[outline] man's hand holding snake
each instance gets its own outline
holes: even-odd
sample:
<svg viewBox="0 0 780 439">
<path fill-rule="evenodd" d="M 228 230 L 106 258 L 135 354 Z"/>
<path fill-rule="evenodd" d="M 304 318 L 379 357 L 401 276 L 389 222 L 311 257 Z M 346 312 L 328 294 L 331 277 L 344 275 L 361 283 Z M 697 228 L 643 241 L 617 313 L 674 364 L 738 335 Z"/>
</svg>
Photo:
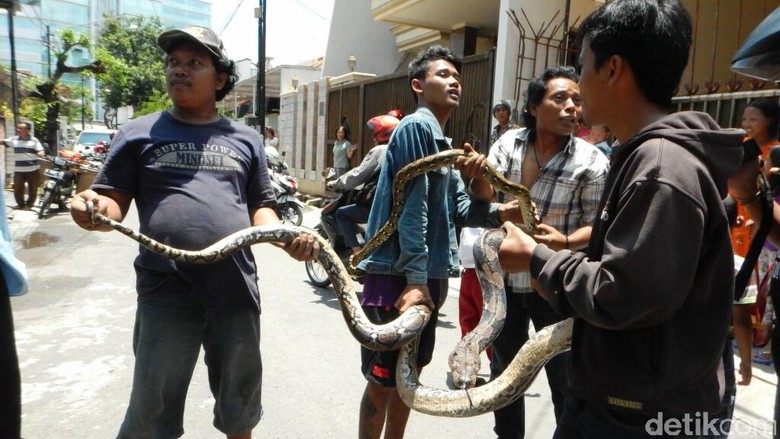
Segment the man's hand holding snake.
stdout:
<svg viewBox="0 0 780 439">
<path fill-rule="evenodd" d="M 515 200 L 499 205 L 498 214 L 499 221 L 503 223 L 507 222 L 511 222 L 517 225 L 525 224 L 525 221 L 522 208 L 519 200 Z M 531 204 L 535 211 L 535 206 L 532 202 Z"/>
<path fill-rule="evenodd" d="M 417 305 L 426 305 L 431 311 L 436 307 L 430 295 L 427 285 L 408 284 L 399 297 L 394 306 L 402 313 L 412 306 Z"/>
<path fill-rule="evenodd" d="M 454 165 L 455 168 L 460 171 L 462 175 L 471 179 L 484 179 L 483 173 L 483 169 L 487 163 L 487 159 L 485 155 L 476 152 L 470 144 L 466 143 L 463 147 L 465 154 L 457 159 Z"/>
<path fill-rule="evenodd" d="M 320 245 L 312 235 L 308 234 L 302 234 L 282 247 L 293 259 L 300 261 L 316 260 L 318 258 L 320 250 Z"/>
<path fill-rule="evenodd" d="M 528 271 L 530 264 L 530 257 L 533 251 L 538 244 L 532 237 L 522 231 L 521 229 L 511 222 L 505 222 L 502 227 L 506 230 L 507 236 L 500 246 L 498 253 L 501 266 L 504 271 L 510 273 Z"/>
<path fill-rule="evenodd" d="M 94 222 L 92 212 L 87 209 L 87 203 L 91 201 L 94 213 L 98 213 L 108 217 L 108 203 L 102 200 L 102 197 L 94 191 L 89 189 L 75 195 L 71 201 L 71 206 L 70 213 L 75 223 L 83 229 L 92 231 L 94 230 L 109 231 L 113 229 L 100 223 Z"/>
</svg>

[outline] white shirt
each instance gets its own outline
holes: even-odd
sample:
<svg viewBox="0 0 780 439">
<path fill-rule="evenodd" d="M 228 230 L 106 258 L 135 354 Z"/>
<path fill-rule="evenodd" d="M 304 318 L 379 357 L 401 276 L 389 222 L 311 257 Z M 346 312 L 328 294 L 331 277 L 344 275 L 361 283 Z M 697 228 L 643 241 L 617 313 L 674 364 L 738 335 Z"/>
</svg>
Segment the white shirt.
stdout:
<svg viewBox="0 0 780 439">
<path fill-rule="evenodd" d="M 21 140 L 17 135 L 5 141 L 7 145 L 13 148 L 13 154 L 9 154 L 9 160 L 14 160 L 14 172 L 29 172 L 38 170 L 40 167 L 36 154 L 45 150 L 37 138 L 31 136 L 29 140 Z"/>
</svg>

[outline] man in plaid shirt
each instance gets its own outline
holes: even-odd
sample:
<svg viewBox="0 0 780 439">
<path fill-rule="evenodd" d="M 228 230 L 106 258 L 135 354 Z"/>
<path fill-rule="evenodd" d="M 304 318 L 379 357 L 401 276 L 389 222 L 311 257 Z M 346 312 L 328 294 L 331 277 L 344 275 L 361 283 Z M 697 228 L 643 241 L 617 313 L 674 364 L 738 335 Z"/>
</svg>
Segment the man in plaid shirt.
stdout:
<svg viewBox="0 0 780 439">
<path fill-rule="evenodd" d="M 556 250 L 568 248 L 574 250 L 587 246 L 608 169 L 608 158 L 592 144 L 573 136 L 581 111 L 581 98 L 577 84 L 578 76 L 572 67 L 555 67 L 548 70 L 530 82 L 522 115 L 525 128 L 509 130 L 490 149 L 488 161 L 508 179 L 528 187 L 540 218 L 539 233 L 533 237 L 536 241 Z M 527 271 L 510 275 L 507 285 L 507 314 L 503 329 L 493 344 L 492 376 L 496 377 L 505 369 L 528 338 L 529 321 L 533 322 L 536 332 L 563 319 L 549 304 L 534 291 Z M 564 397 L 569 392 L 566 368 L 569 353 L 556 356 L 545 366 L 557 421 L 564 408 Z M 522 398 L 495 413 L 495 431 L 500 439 L 524 438 L 524 399 Z M 498 194 L 498 202 L 511 201 L 503 194 Z"/>
</svg>

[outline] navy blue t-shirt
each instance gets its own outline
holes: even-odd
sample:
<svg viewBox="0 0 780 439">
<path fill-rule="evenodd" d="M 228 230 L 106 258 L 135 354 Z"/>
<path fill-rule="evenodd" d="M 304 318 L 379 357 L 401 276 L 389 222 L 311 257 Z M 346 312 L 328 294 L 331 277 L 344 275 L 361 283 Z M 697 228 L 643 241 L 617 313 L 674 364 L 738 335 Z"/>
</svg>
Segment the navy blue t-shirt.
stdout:
<svg viewBox="0 0 780 439">
<path fill-rule="evenodd" d="M 224 118 L 209 124 L 195 125 L 177 121 L 167 111 L 142 117 L 122 126 L 113 139 L 107 159 L 92 187 L 96 189 L 109 189 L 131 193 L 138 209 L 141 233 L 167 245 L 187 250 L 200 250 L 228 235 L 251 225 L 249 210 L 258 207 L 273 207 L 275 200 L 268 173 L 262 139 L 258 132 L 245 125 L 236 124 Z M 250 248 L 246 248 L 215 264 L 199 265 L 176 263 L 140 246 L 140 253 L 134 262 L 138 276 L 137 288 L 140 295 L 167 283 L 166 279 L 173 273 L 185 283 L 193 297 L 211 306 L 235 308 L 259 308 L 256 267 Z"/>
</svg>

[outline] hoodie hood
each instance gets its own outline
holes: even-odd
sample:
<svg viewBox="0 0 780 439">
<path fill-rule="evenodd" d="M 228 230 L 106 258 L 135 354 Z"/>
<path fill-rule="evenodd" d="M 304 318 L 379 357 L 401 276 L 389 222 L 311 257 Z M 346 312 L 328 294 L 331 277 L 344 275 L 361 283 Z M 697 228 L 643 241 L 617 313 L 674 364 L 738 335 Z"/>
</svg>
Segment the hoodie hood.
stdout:
<svg viewBox="0 0 780 439">
<path fill-rule="evenodd" d="M 727 192 L 726 182 L 738 169 L 742 165 L 744 131 L 740 129 L 723 129 L 706 113 L 685 111 L 668 115 L 648 126 L 625 144 L 626 148 L 620 147 L 625 153 L 653 138 L 665 138 L 685 148 L 702 161 L 711 173 L 722 195 L 725 196 Z"/>
</svg>

